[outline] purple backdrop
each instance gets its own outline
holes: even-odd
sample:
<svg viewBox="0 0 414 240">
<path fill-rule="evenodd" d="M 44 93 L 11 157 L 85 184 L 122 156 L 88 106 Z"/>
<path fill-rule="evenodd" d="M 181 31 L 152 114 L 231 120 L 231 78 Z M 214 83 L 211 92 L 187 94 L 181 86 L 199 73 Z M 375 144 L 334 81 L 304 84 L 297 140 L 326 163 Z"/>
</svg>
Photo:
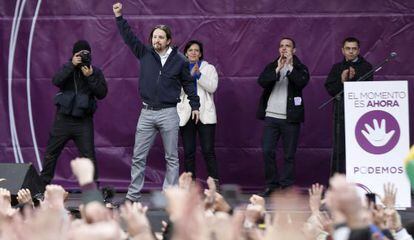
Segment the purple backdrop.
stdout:
<svg viewBox="0 0 414 240">
<path fill-rule="evenodd" d="M 412 56 L 414 33 L 414 2 L 409 0 L 347 1 L 300 0 L 296 1 L 248 0 L 211 1 L 189 0 L 171 0 L 167 1 L 124 1 L 124 15 L 140 38 L 146 40 L 150 30 L 156 24 L 169 24 L 173 30 L 173 43 L 182 48 L 185 42 L 194 38 L 205 42 L 205 59 L 215 65 L 219 73 L 219 86 L 215 96 L 218 118 L 216 141 L 216 149 L 222 183 L 238 183 L 246 189 L 259 189 L 263 184 L 263 166 L 260 147 L 263 123 L 255 118 L 256 107 L 261 90 L 255 81 L 265 64 L 275 58 L 280 36 L 291 36 L 297 41 L 297 54 L 309 68 L 312 79 L 304 92 L 306 119 L 302 129 L 296 164 L 297 184 L 305 186 L 316 181 L 326 183 L 328 178 L 332 127 L 331 105 L 321 111 L 316 108 L 329 97 L 323 86 L 327 74 L 333 64 L 341 59 L 341 40 L 351 34 L 361 40 L 362 53 L 374 66 L 394 50 L 399 56 L 374 76 L 376 80 L 408 80 L 411 100 L 414 92 L 414 72 Z M 21 1 L 0 1 L 0 37 L 1 41 L 0 76 L 0 162 L 32 162 L 38 169 L 38 159 L 42 160 L 55 111 L 52 99 L 57 90 L 51 83 L 51 78 L 57 69 L 70 58 L 72 45 L 77 39 L 86 39 L 91 43 L 94 64 L 102 68 L 109 84 L 109 94 L 99 105 L 95 118 L 95 141 L 101 181 L 124 189 L 129 182 L 130 164 L 136 123 L 141 105 L 137 90 L 138 62 L 123 42 L 117 31 L 112 11 L 112 1 L 103 0 L 29 1 L 22 7 Z M 163 179 L 164 166 L 162 142 L 158 139 L 148 158 L 146 189 L 160 187 Z M 71 142 L 64 150 L 59 161 L 55 179 L 67 187 L 76 186 L 69 167 L 69 160 L 77 156 L 77 150 Z M 200 178 L 205 178 L 205 166 L 199 153 L 198 170 Z M 414 118 L 412 104 L 409 117 Z M 414 129 L 410 127 L 411 143 Z M 40 155 L 36 155 L 35 142 Z M 279 148 L 278 159 L 280 163 L 281 153 Z"/>
</svg>

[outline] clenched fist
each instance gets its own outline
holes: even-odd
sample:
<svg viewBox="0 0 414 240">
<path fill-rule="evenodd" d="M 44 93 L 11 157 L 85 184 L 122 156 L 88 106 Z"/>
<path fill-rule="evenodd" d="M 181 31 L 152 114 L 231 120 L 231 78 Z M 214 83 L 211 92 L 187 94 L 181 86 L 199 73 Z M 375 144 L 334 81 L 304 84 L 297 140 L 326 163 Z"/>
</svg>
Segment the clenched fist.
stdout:
<svg viewBox="0 0 414 240">
<path fill-rule="evenodd" d="M 119 3 L 115 3 L 113 6 L 113 11 L 115 15 L 115 17 L 123 16 L 122 15 L 122 4 L 118 2 Z"/>
</svg>

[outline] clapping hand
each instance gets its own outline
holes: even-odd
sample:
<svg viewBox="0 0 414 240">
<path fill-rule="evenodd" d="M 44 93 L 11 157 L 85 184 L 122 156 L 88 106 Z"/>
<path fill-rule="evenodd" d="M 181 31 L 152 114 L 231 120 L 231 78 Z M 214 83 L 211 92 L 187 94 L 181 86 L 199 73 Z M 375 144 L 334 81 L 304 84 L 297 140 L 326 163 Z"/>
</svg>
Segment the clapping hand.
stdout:
<svg viewBox="0 0 414 240">
<path fill-rule="evenodd" d="M 200 72 L 199 67 L 197 62 L 196 62 L 191 70 L 191 76 L 195 77 L 193 76 L 198 75 L 200 74 Z"/>
</svg>

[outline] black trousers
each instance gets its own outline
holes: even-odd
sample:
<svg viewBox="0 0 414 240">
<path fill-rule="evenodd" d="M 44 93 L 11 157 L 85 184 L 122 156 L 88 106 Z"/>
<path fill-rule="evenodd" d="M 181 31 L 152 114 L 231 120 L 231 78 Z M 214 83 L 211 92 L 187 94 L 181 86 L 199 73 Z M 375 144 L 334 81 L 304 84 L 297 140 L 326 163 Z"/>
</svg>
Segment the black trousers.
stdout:
<svg viewBox="0 0 414 240">
<path fill-rule="evenodd" d="M 80 156 L 91 159 L 95 167 L 94 178 L 97 181 L 98 175 L 94 146 L 94 133 L 93 120 L 92 116 L 83 118 L 79 118 L 57 113 L 53 125 L 49 138 L 43 163 L 43 169 L 41 173 L 41 179 L 45 185 L 49 184 L 52 180 L 54 176 L 57 161 L 64 147 L 69 140 L 73 140 L 79 151 Z"/>
<path fill-rule="evenodd" d="M 293 185 L 295 178 L 294 174 L 295 160 L 295 154 L 297 149 L 300 130 L 300 123 L 290 123 L 283 119 L 278 119 L 270 117 L 266 117 L 262 144 L 265 172 L 265 181 L 266 187 L 272 189 L 280 187 L 287 187 Z M 277 143 L 281 137 L 283 142 L 284 162 L 281 174 L 279 176 L 277 165 L 275 161 Z"/>
<path fill-rule="evenodd" d="M 345 131 L 345 125 L 344 103 L 341 97 L 341 100 L 335 100 L 334 109 L 334 121 L 333 146 L 333 150 L 331 158 L 331 177 L 336 173 L 346 173 L 346 162 Z"/>
<path fill-rule="evenodd" d="M 196 136 L 198 132 L 203 157 L 207 167 L 207 171 L 209 176 L 215 179 L 219 180 L 218 167 L 215 152 L 215 130 L 216 124 L 204 124 L 200 122 L 196 123 L 190 119 L 184 127 L 180 127 L 180 131 L 182 138 L 185 158 L 184 165 L 186 172 L 191 172 L 194 179 L 196 176 L 195 170 L 196 168 L 196 162 L 195 158 L 196 152 Z"/>
</svg>

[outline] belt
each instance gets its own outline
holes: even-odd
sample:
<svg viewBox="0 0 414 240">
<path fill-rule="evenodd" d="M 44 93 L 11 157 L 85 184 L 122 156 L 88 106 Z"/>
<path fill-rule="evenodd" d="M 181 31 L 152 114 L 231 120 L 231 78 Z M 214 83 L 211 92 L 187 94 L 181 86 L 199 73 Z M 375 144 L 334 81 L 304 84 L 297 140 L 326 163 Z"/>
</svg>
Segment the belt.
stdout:
<svg viewBox="0 0 414 240">
<path fill-rule="evenodd" d="M 164 109 L 173 107 L 174 106 L 162 107 L 157 107 L 143 104 L 142 109 L 148 110 L 157 111 Z"/>
</svg>

